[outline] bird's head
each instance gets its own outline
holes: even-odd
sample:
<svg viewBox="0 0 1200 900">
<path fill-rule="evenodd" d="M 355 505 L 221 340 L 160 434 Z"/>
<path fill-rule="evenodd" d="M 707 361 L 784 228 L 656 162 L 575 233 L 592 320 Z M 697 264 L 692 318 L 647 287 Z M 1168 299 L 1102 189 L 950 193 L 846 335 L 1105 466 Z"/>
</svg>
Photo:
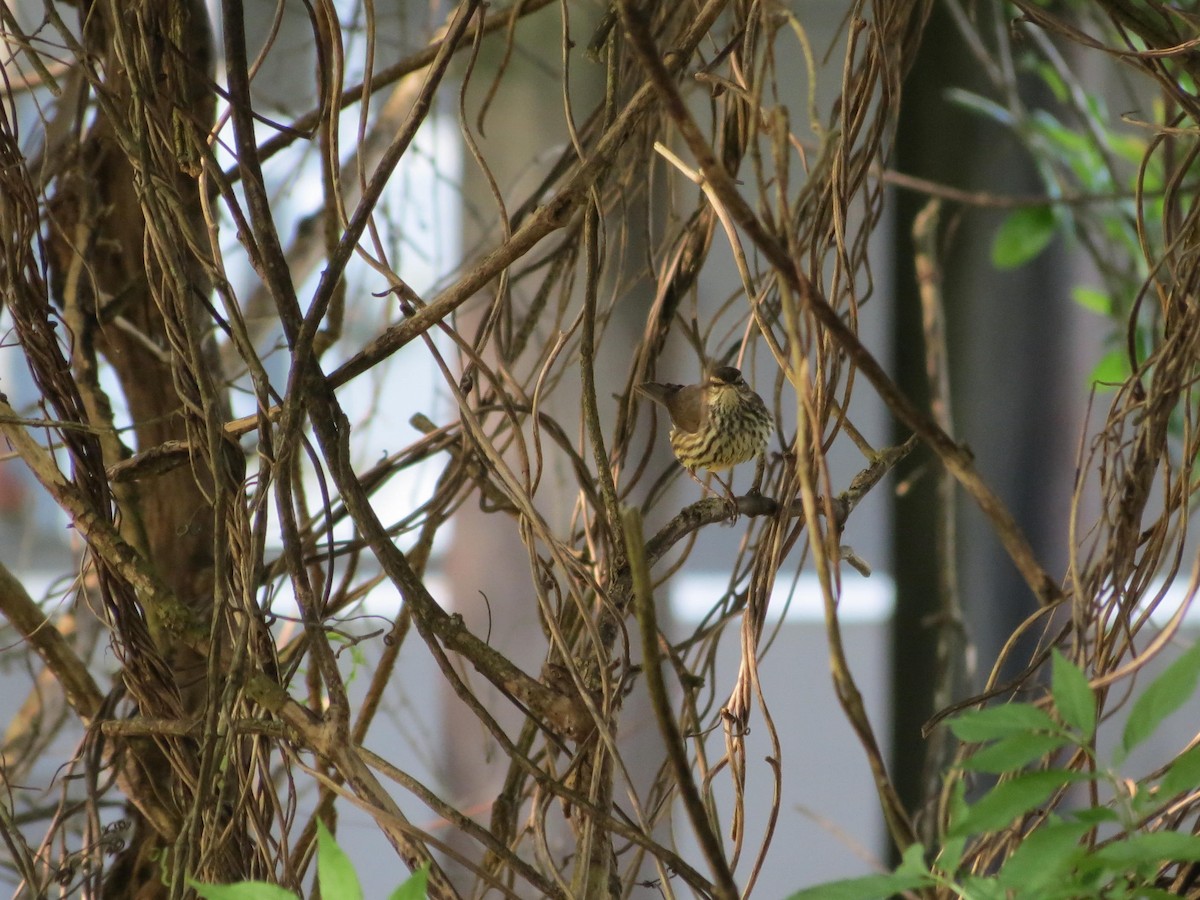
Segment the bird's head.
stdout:
<svg viewBox="0 0 1200 900">
<path fill-rule="evenodd" d="M 706 384 L 709 404 L 720 406 L 733 402 L 741 391 L 749 389 L 739 369 L 731 366 L 723 366 L 714 370 L 708 377 Z"/>
</svg>

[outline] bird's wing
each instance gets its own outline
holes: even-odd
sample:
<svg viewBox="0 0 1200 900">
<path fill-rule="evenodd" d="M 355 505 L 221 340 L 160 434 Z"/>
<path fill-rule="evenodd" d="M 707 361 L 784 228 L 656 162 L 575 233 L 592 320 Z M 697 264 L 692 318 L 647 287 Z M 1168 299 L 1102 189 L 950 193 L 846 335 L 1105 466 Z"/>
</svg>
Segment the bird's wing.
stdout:
<svg viewBox="0 0 1200 900">
<path fill-rule="evenodd" d="M 689 385 L 680 389 L 679 395 L 670 408 L 672 421 L 675 427 L 690 433 L 695 433 L 701 428 L 706 412 L 704 400 L 704 387 L 700 385 Z"/>
<path fill-rule="evenodd" d="M 704 417 L 704 397 L 702 385 L 693 385 L 683 386 L 678 384 L 645 382 L 634 386 L 635 390 L 667 408 L 674 426 L 686 432 L 693 433 L 700 429 Z"/>
<path fill-rule="evenodd" d="M 645 382 L 633 386 L 637 392 L 666 407 L 669 398 L 682 386 L 664 383 Z"/>
</svg>

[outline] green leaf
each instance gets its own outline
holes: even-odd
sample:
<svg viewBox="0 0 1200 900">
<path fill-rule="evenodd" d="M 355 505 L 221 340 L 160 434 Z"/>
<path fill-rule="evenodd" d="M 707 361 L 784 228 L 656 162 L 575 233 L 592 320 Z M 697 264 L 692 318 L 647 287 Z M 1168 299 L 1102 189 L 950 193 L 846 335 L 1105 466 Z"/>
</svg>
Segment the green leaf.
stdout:
<svg viewBox="0 0 1200 900">
<path fill-rule="evenodd" d="M 1124 134 L 1110 131 L 1107 136 L 1108 147 L 1120 157 L 1135 166 L 1141 166 L 1148 147 L 1147 140 L 1132 134 Z"/>
<path fill-rule="evenodd" d="M 901 861 L 893 874 L 912 874 L 925 875 L 929 872 L 925 862 L 926 851 L 923 844 L 919 842 L 914 842 L 903 851 Z"/>
<path fill-rule="evenodd" d="M 1007 216 L 1001 225 L 992 244 L 991 257 L 993 265 L 998 269 L 1007 270 L 1016 268 L 1032 260 L 1042 252 L 1054 237 L 1057 225 L 1053 210 L 1048 206 L 1035 206 L 1017 210 Z"/>
<path fill-rule="evenodd" d="M 205 884 L 189 880 L 189 884 L 198 895 L 206 900 L 297 900 L 297 895 L 279 886 L 259 881 L 245 881 L 227 885 Z"/>
<path fill-rule="evenodd" d="M 1064 723 L 1078 732 L 1086 742 L 1094 735 L 1096 726 L 1096 707 L 1094 694 L 1085 674 L 1055 648 L 1052 654 L 1052 693 L 1058 713 Z"/>
<path fill-rule="evenodd" d="M 1123 349 L 1115 349 L 1105 354 L 1093 370 L 1091 374 L 1091 381 L 1102 389 L 1109 390 L 1124 383 L 1130 375 L 1130 369 L 1128 355 Z"/>
<path fill-rule="evenodd" d="M 955 779 L 951 786 L 948 803 L 949 821 L 951 825 L 965 817 L 970 810 L 965 798 L 966 792 L 965 779 L 960 777 Z"/>
<path fill-rule="evenodd" d="M 948 877 L 954 877 L 961 863 L 966 843 L 966 836 L 960 837 L 945 837 L 941 843 L 941 848 L 935 860 L 935 867 Z"/>
<path fill-rule="evenodd" d="M 885 875 L 873 875 L 827 883 L 803 889 L 790 895 L 789 900 L 889 900 L 895 894 L 933 884 L 933 880 L 928 874 L 896 873 Z"/>
<path fill-rule="evenodd" d="M 992 878 L 987 876 L 968 876 L 961 880 L 961 896 L 973 900 L 1008 900 L 1009 895 L 1007 891 Z"/>
<path fill-rule="evenodd" d="M 966 816 L 952 826 L 948 836 L 956 837 L 1006 828 L 1016 819 L 1039 808 L 1054 792 L 1070 783 L 1088 778 L 1086 773 L 1063 770 L 1050 770 L 1019 775 L 998 784 L 971 806 Z"/>
<path fill-rule="evenodd" d="M 961 107 L 971 110 L 997 122 L 1007 128 L 1015 128 L 1017 123 L 1010 110 L 990 99 L 978 94 L 958 88 L 950 88 L 944 92 L 944 96 L 947 101 Z"/>
<path fill-rule="evenodd" d="M 1102 824 L 1120 821 L 1120 816 L 1112 809 L 1102 806 L 1097 806 L 1073 811 L 1069 814 L 1075 820 L 1093 827 Z"/>
<path fill-rule="evenodd" d="M 323 822 L 318 819 L 318 876 L 323 900 L 362 900 L 363 896 L 360 883 L 349 858 L 339 846 Z"/>
<path fill-rule="evenodd" d="M 1044 824 L 1023 837 L 1018 846 L 1005 862 L 997 877 L 1000 884 L 1034 893 L 1060 878 L 1074 867 L 1077 858 L 1088 851 L 1079 843 L 1091 828 L 1088 823 L 1055 821 Z"/>
<path fill-rule="evenodd" d="M 959 740 L 967 742 L 978 742 L 1003 738 L 1011 735 L 1038 731 L 1059 732 L 1059 726 L 1048 713 L 1033 705 L 1021 703 L 1010 703 L 978 710 L 973 710 L 960 714 L 949 721 L 949 727 Z"/>
<path fill-rule="evenodd" d="M 944 837 L 935 860 L 936 867 L 948 876 L 953 877 L 960 866 L 965 848 L 966 840 L 965 835 L 961 837 Z M 963 777 L 957 777 L 951 785 L 948 806 L 948 833 L 954 834 L 956 825 L 967 817 L 969 810 L 965 800 L 965 783 Z"/>
<path fill-rule="evenodd" d="M 429 868 L 430 864 L 426 863 L 419 868 L 403 883 L 395 889 L 389 897 L 389 900 L 425 900 Z"/>
<path fill-rule="evenodd" d="M 1098 864 L 1120 870 L 1144 864 L 1158 864 L 1165 861 L 1200 861 L 1200 836 L 1172 831 L 1139 833 L 1111 842 L 1089 854 L 1085 864 Z"/>
<path fill-rule="evenodd" d="M 1035 110 L 1029 120 L 1032 132 L 1039 140 L 1031 141 L 1035 154 L 1056 164 L 1068 167 L 1086 190 L 1092 192 L 1111 190 L 1114 186 L 1111 173 L 1096 141 L 1090 134 L 1064 124 L 1046 110 Z M 1046 189 L 1053 195 L 1059 190 L 1053 179 L 1047 179 Z"/>
<path fill-rule="evenodd" d="M 1065 745 L 1073 743 L 1067 736 L 1033 732 L 1027 732 L 1008 736 L 978 750 L 963 763 L 963 769 L 997 774 L 1017 771 Z"/>
<path fill-rule="evenodd" d="M 1107 317 L 1113 316 L 1114 304 L 1112 298 L 1106 293 L 1098 289 L 1081 286 L 1077 286 L 1072 289 L 1072 297 L 1077 304 L 1091 312 Z"/>
<path fill-rule="evenodd" d="M 1166 800 L 1186 791 L 1194 790 L 1200 782 L 1200 744 L 1187 750 L 1170 763 L 1159 785 L 1158 797 L 1162 800 Z"/>
<path fill-rule="evenodd" d="M 1066 158 L 1095 153 L 1095 148 L 1091 137 L 1082 133 L 1078 129 L 1066 126 L 1050 113 L 1045 110 L 1034 110 L 1029 121 L 1035 132 L 1041 135 Z"/>
<path fill-rule="evenodd" d="M 1200 642 L 1196 642 L 1154 679 L 1133 705 L 1122 736 L 1122 748 L 1125 754 L 1152 735 L 1165 718 L 1178 709 L 1195 693 L 1200 674 Z"/>
<path fill-rule="evenodd" d="M 1048 63 L 1040 62 L 1033 69 L 1053 93 L 1056 100 L 1060 103 L 1066 103 L 1069 98 L 1068 88 L 1056 69 Z"/>
</svg>

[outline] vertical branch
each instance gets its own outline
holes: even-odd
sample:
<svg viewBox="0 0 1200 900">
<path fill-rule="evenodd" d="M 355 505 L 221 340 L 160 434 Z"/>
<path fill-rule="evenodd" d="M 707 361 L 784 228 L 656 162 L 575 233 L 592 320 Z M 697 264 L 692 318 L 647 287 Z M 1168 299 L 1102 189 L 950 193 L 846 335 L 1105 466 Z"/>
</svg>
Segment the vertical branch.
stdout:
<svg viewBox="0 0 1200 900">
<path fill-rule="evenodd" d="M 720 837 L 711 821 L 692 774 L 686 746 L 672 710 L 662 670 L 659 632 L 640 514 L 635 509 L 626 509 L 622 517 L 627 555 L 631 569 L 635 610 L 641 636 L 643 663 L 647 687 L 654 713 L 665 743 L 670 768 L 694 832 L 714 878 L 714 894 L 724 900 L 735 900 L 739 895 Z"/>
<path fill-rule="evenodd" d="M 584 423 L 595 467 L 597 481 L 603 506 L 605 529 L 613 555 L 609 567 L 614 573 L 622 564 L 622 542 L 616 539 L 620 518 L 615 485 L 599 415 L 595 376 L 596 311 L 600 261 L 598 247 L 599 211 L 594 201 L 585 206 L 583 238 L 585 249 L 585 276 L 582 333 L 579 351 L 582 388 L 582 403 Z"/>
<path fill-rule="evenodd" d="M 604 526 L 603 531 L 611 557 L 608 562 L 610 572 L 615 572 L 623 563 L 622 541 L 617 539 L 620 518 L 614 481 L 599 415 L 595 376 L 596 310 L 600 272 L 599 245 L 599 210 L 594 199 L 585 205 L 583 234 L 585 261 L 584 297 L 582 332 L 579 350 L 583 417 L 587 440 L 590 446 L 603 508 L 596 511 Z M 572 884 L 574 895 L 583 898 L 604 898 L 610 895 L 614 856 L 610 838 L 599 817 L 583 815 L 577 854 L 578 860 Z M 607 811 L 612 805 L 615 767 L 610 742 L 597 737 L 591 747 L 584 750 L 582 772 L 591 774 L 589 795 L 598 809 Z M 608 660 L 599 657 L 607 652 L 607 643 L 593 640 L 590 644 L 596 656 L 596 672 L 608 672 Z M 600 726 L 615 734 L 617 703 L 606 704 L 605 712 L 613 712 Z"/>
<path fill-rule="evenodd" d="M 837 607 L 840 582 L 835 584 L 838 575 L 832 563 L 839 555 L 835 534 L 821 523 L 833 518 L 824 516 L 825 510 L 819 508 L 816 490 L 818 475 L 814 461 L 820 442 L 813 424 L 817 421 L 809 364 L 801 350 L 800 331 L 800 312 L 809 304 L 801 304 L 785 289 L 783 296 L 783 309 L 791 354 L 791 373 L 797 396 L 797 428 L 795 447 L 797 474 L 805 523 L 824 603 L 825 628 L 830 652 L 830 665 L 836 695 L 866 754 L 889 835 L 902 852 L 915 841 L 914 827 L 887 772 L 885 762 L 846 655 Z"/>
<path fill-rule="evenodd" d="M 969 678 L 969 647 L 958 588 L 956 536 L 955 479 L 947 469 L 939 467 L 937 475 L 935 536 L 938 594 L 936 679 L 932 695 L 933 710 L 942 709 L 964 696 Z M 914 219 L 915 269 L 922 310 L 926 365 L 933 421 L 947 434 L 954 435 L 950 403 L 950 384 L 940 269 L 938 263 L 937 246 L 940 200 L 932 199 Z M 940 726 L 933 732 L 925 759 L 923 778 L 926 802 L 938 796 L 941 789 L 941 780 L 956 746 L 946 726 Z M 922 837 L 930 847 L 938 826 L 938 817 L 929 816 L 924 819 L 928 833 Z"/>
</svg>

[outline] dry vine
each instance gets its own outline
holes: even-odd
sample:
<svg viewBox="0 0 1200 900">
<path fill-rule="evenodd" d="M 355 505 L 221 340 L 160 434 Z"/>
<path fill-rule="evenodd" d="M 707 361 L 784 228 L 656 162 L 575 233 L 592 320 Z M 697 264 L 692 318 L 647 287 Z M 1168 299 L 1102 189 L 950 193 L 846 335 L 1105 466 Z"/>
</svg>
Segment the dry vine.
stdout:
<svg viewBox="0 0 1200 900">
<path fill-rule="evenodd" d="M 1096 479 L 1104 514 L 1075 541 L 1076 559 L 1062 584 L 1044 570 L 1011 515 L 949 433 L 948 416 L 927 414 L 906 397 L 857 334 L 874 289 L 867 246 L 884 210 L 884 182 L 902 87 L 929 12 L 928 0 L 853 3 L 833 51 L 837 98 L 823 110 L 778 72 L 782 54 L 805 58 L 813 92 L 818 65 L 803 22 L 782 5 L 735 1 L 615 3 L 585 33 L 572 4 L 461 2 L 424 30 L 428 42 L 392 57 L 373 7 L 306 6 L 316 58 L 312 111 L 282 117 L 256 96 L 256 71 L 278 48 L 247 45 L 243 3 L 223 0 L 215 39 L 200 1 L 47 3 L 35 26 L 3 11 L 7 59 L 0 117 L 0 235 L 9 353 L 20 353 L 38 391 L 31 405 L 0 404 L 0 432 L 66 516 L 83 547 L 71 615 L 49 614 L 8 571 L 0 572 L 0 610 L 40 660 L 86 736 L 63 774 L 87 786 L 38 813 L 38 831 L 16 826 L 12 803 L 50 724 L 36 713 L 6 736 L 1 828 L 21 890 L 38 897 L 56 881 L 96 897 L 186 896 L 188 880 L 268 879 L 299 891 L 310 874 L 316 821 L 341 797 L 368 811 L 407 867 L 430 864 L 430 896 L 625 896 L 652 872 L 663 894 L 732 898 L 752 890 L 773 835 L 745 830 L 746 731 L 753 721 L 771 733 L 774 778 L 787 763 L 757 671 L 769 597 L 803 560 L 820 578 L 836 693 L 867 757 L 891 839 L 902 850 L 916 839 L 844 653 L 839 620 L 844 526 L 860 500 L 920 440 L 978 504 L 1039 602 L 1073 612 L 1046 640 L 1069 645 L 1100 687 L 1119 685 L 1172 634 L 1138 646 L 1151 606 L 1142 602 L 1151 578 L 1180 571 L 1195 456 L 1191 401 L 1198 341 L 1195 202 L 1169 181 L 1164 247 L 1143 293 L 1158 339 L 1119 394 L 1106 428 L 1086 449 L 1078 492 Z M 725 595 L 693 635 L 672 645 L 655 624 L 655 564 L 685 560 L 696 530 L 729 518 L 725 504 L 709 497 L 666 515 L 651 448 L 661 444 L 631 386 L 662 374 L 668 345 L 690 345 L 700 361 L 778 373 L 768 392 L 778 421 L 762 493 L 737 500 L 746 525 Z M 483 821 L 364 744 L 400 658 L 419 641 L 509 765 L 503 788 Z M 491 196 L 478 244 L 430 291 L 415 291 L 387 230 L 386 190 L 437 108 L 455 108 L 471 166 Z M 428 580 L 434 543 L 467 504 L 485 509 L 492 528 L 520 535 L 541 627 L 541 671 L 525 671 L 441 602 Z M 516 185 L 505 181 L 482 139 L 526 28 L 559 32 L 568 140 Z M 419 436 L 371 467 L 362 465 L 345 396 L 405 354 L 421 354 L 438 372 L 448 412 L 413 417 Z M 340 649 L 346 617 L 382 581 L 404 599 L 361 703 L 351 700 Z M 639 790 L 620 741 L 621 712 L 632 691 L 648 691 L 665 750 L 649 789 Z M 321 203 L 299 224 L 269 168 L 300 146 L 316 154 Z M 895 448 L 871 448 L 845 412 L 862 389 L 873 390 L 914 438 Z M 720 308 L 696 303 L 697 283 L 717 245 L 732 254 L 741 289 Z M 424 466 L 437 483 L 419 508 L 385 512 L 376 498 L 390 479 Z M 734 685 L 711 682 L 718 640 L 740 626 L 741 669 Z M 102 622 L 121 672 L 107 685 L 79 619 Z M 1195 98 L 1179 94 L 1160 54 L 1128 54 L 1174 91 L 1182 122 L 1196 123 Z M 604 74 L 598 98 L 586 103 L 569 87 L 584 48 Z M 862 474 L 836 484 L 826 462 L 835 441 L 859 447 Z M 471 849 L 405 815 L 395 793 L 416 798 Z M 505 728 L 469 668 L 522 714 L 521 729 Z M 271 611 L 281 590 L 295 595 L 300 617 L 289 631 Z M 731 779 L 737 806 L 717 816 L 713 783 Z M 348 83 L 346 47 L 367 55 L 362 83 Z M 375 296 L 353 296 L 350 271 L 368 269 Z M 620 321 L 643 328 L 633 348 L 621 346 Z M 691 831 L 701 855 L 687 859 L 676 836 Z M 1061 27 L 1032 5 L 1027 14 L 1046 30 Z M 1142 35 L 1165 53 L 1178 35 Z M 997 846 L 973 849 L 984 868 Z M 111 802 L 128 810 L 114 827 Z"/>
</svg>

